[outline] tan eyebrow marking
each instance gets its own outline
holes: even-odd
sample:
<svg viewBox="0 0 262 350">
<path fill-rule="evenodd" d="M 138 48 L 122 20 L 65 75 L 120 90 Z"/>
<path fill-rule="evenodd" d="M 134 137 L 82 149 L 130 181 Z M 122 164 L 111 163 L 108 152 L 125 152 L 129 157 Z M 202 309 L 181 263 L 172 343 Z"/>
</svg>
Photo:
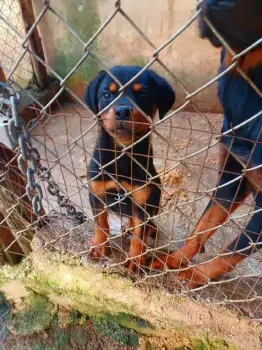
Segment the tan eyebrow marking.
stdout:
<svg viewBox="0 0 262 350">
<path fill-rule="evenodd" d="M 139 92 L 142 88 L 142 85 L 138 83 L 134 83 L 136 84 L 133 84 L 133 89 L 135 92 Z"/>
<path fill-rule="evenodd" d="M 115 93 L 118 89 L 118 87 L 116 83 L 114 82 L 112 82 L 109 86 L 108 88 L 111 93 Z"/>
</svg>

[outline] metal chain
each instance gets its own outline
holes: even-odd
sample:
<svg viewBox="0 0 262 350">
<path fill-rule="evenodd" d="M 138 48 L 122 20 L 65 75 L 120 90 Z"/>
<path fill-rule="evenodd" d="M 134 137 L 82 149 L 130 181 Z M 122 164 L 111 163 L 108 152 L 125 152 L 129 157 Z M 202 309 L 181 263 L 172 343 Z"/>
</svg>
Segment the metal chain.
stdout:
<svg viewBox="0 0 262 350">
<path fill-rule="evenodd" d="M 48 182 L 47 189 L 49 194 L 56 197 L 58 205 L 66 210 L 67 214 L 73 217 L 77 222 L 82 223 L 89 218 L 83 213 L 79 211 L 71 204 L 69 199 L 62 195 L 58 185 L 53 181 L 51 173 L 49 169 L 41 164 L 41 158 L 37 149 L 33 147 L 30 138 L 30 132 L 27 127 L 24 120 L 20 116 L 18 112 L 18 106 L 20 103 L 20 95 L 14 88 L 7 84 L 0 82 L 0 111 L 9 119 L 8 126 L 8 132 L 13 142 L 18 148 L 20 153 L 17 159 L 18 166 L 20 170 L 27 178 L 26 193 L 32 203 L 32 207 L 35 214 L 40 215 L 43 207 L 42 203 L 43 193 L 41 186 L 35 181 L 35 174 L 43 181 Z M 7 104 L 7 108 L 3 107 Z"/>
<path fill-rule="evenodd" d="M 38 150 L 34 148 L 32 148 L 35 158 L 37 162 L 37 167 L 39 171 L 39 177 L 44 181 L 48 183 L 47 188 L 48 193 L 53 196 L 55 196 L 60 207 L 65 209 L 68 215 L 72 216 L 77 222 L 82 223 L 88 220 L 88 217 L 83 212 L 77 211 L 75 207 L 71 204 L 69 198 L 65 197 L 61 192 L 58 185 L 55 182 L 52 178 L 52 175 L 50 170 L 46 167 L 41 165 L 40 160 L 40 156 Z"/>
</svg>

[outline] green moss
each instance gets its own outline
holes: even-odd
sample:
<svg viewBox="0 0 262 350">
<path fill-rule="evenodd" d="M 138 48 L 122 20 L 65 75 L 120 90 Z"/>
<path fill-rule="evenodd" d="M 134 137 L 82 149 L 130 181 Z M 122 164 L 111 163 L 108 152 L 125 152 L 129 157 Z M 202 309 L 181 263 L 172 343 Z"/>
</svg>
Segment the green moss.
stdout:
<svg viewBox="0 0 262 350">
<path fill-rule="evenodd" d="M 56 334 L 56 345 L 55 349 L 61 350 L 65 349 L 65 346 L 68 341 L 70 338 L 70 334 L 66 333 L 63 333 L 59 331 L 57 331 Z"/>
<path fill-rule="evenodd" d="M 100 24 L 96 0 L 83 0 L 81 4 L 67 0 L 65 0 L 62 7 L 67 10 L 61 11 L 63 16 L 69 24 L 84 42 L 87 42 L 98 28 Z M 82 43 L 70 32 L 68 30 L 66 35 L 56 41 L 55 54 L 55 59 L 53 65 L 54 70 L 63 78 L 68 74 L 83 56 L 85 52 Z M 94 77 L 99 69 L 98 65 L 94 59 L 89 56 L 84 61 L 77 70 L 73 73 L 68 81 L 69 84 L 74 84 L 80 80 L 88 81 Z M 92 50 L 96 50 L 96 43 L 92 43 Z"/>
<path fill-rule="evenodd" d="M 192 349 L 193 350 L 193 349 L 196 350 L 209 350 L 211 349 L 202 342 L 202 341 L 198 340 L 200 341 L 196 341 Z"/>
<path fill-rule="evenodd" d="M 22 264 L 13 266 L 7 264 L 0 268 L 0 288 L 6 283 L 11 280 L 16 273 L 18 268 L 20 268 L 21 268 L 21 269 L 21 273 L 18 275 L 21 275 L 27 267 L 29 265 L 25 264 L 24 263 L 24 267 L 22 269 L 21 266 L 21 265 Z"/>
<path fill-rule="evenodd" d="M 136 66 L 143 67 L 148 63 L 148 60 L 143 56 L 138 55 L 136 56 L 129 57 L 124 60 L 124 64 L 128 65 L 132 65 Z"/>
<path fill-rule="evenodd" d="M 114 340 L 118 343 L 122 345 L 134 346 L 138 346 L 139 342 L 139 339 L 137 335 L 132 331 L 126 328 L 122 327 L 118 324 L 112 323 L 107 321 L 107 320 L 100 318 L 95 319 L 94 318 L 93 321 L 94 326 L 97 332 L 105 336 L 107 336 Z"/>
<path fill-rule="evenodd" d="M 71 325 L 75 325 L 79 324 L 84 323 L 86 319 L 85 315 L 83 315 L 77 311 L 75 310 L 73 310 L 69 317 L 68 322 Z"/>
<path fill-rule="evenodd" d="M 66 312 L 66 310 L 65 309 L 65 314 L 58 312 L 55 317 L 54 323 L 60 327 L 66 327 L 74 325 L 84 325 L 88 318 L 88 316 L 79 312 L 75 310 L 74 310 L 70 313 Z"/>
<path fill-rule="evenodd" d="M 64 292 L 60 285 L 58 281 L 52 279 L 44 278 L 46 277 L 39 274 L 35 273 L 31 276 L 31 277 L 29 281 L 29 286 L 32 287 L 36 287 L 37 290 L 37 285 L 41 286 L 41 290 L 44 292 L 48 293 L 49 290 L 49 292 L 53 292 L 58 296 L 60 296 L 64 294 Z"/>
<path fill-rule="evenodd" d="M 8 279 L 3 270 L 1 268 L 0 273 L 0 287 L 2 287 L 8 280 Z"/>
<path fill-rule="evenodd" d="M 77 278 L 76 280 L 72 272 L 72 281 L 64 286 L 62 280 L 63 273 L 61 272 L 60 283 L 48 275 L 35 273 L 31 274 L 30 279 L 26 278 L 26 284 L 37 293 L 45 294 L 51 298 L 55 298 L 54 302 L 60 298 L 65 298 L 70 301 L 70 306 L 75 309 L 90 316 L 102 316 L 109 313 L 118 314 L 118 309 L 122 311 L 127 310 L 126 305 L 119 301 L 117 305 L 111 299 L 106 297 L 103 293 L 98 294 L 96 289 L 93 290 Z M 128 282 L 124 287 L 129 288 Z"/>
<path fill-rule="evenodd" d="M 215 349 L 219 349 L 228 348 L 228 345 L 224 340 L 220 339 L 216 339 L 212 341 L 212 345 L 214 348 Z"/>
<path fill-rule="evenodd" d="M 156 350 L 156 348 L 153 344 L 147 343 L 145 349 L 148 350 Z"/>
<path fill-rule="evenodd" d="M 118 324 L 122 326 L 123 327 L 135 330 L 138 333 L 146 335 L 151 335 L 155 333 L 155 328 L 145 321 L 141 319 L 139 319 L 129 314 L 124 313 L 120 313 L 116 315 L 104 314 L 103 317 L 104 319 L 109 322 Z"/>
<path fill-rule="evenodd" d="M 58 330 L 55 335 L 55 339 L 53 344 L 50 346 L 44 343 L 39 344 L 37 343 L 36 343 L 32 345 L 32 350 L 64 350 L 70 338 L 70 334 L 62 332 L 61 332 Z"/>
<path fill-rule="evenodd" d="M 208 339 L 208 338 L 204 336 L 199 339 L 193 340 L 191 342 L 191 349 L 194 350 L 224 350 L 229 349 L 234 350 L 223 340 L 218 338 L 212 339 Z"/>
<path fill-rule="evenodd" d="M 8 328 L 11 322 L 11 307 L 9 303 L 7 301 L 3 293 L 0 292 L 0 339 L 5 339 L 8 333 Z"/>
<path fill-rule="evenodd" d="M 121 313 L 117 315 L 103 315 L 103 317 L 95 317 L 91 318 L 97 331 L 102 334 L 110 337 L 119 343 L 124 345 L 137 346 L 138 344 L 138 335 L 134 331 L 140 334 L 150 335 L 154 334 L 155 330 L 153 327 L 143 320 L 134 317 L 125 313 Z"/>
<path fill-rule="evenodd" d="M 51 324 L 55 313 L 56 312 L 56 308 L 53 304 L 49 302 L 47 298 L 37 294 L 31 293 L 29 298 L 25 302 L 25 309 L 14 314 L 12 322 L 10 329 L 14 334 L 19 335 L 27 335 L 35 333 L 43 330 L 48 328 Z"/>
</svg>

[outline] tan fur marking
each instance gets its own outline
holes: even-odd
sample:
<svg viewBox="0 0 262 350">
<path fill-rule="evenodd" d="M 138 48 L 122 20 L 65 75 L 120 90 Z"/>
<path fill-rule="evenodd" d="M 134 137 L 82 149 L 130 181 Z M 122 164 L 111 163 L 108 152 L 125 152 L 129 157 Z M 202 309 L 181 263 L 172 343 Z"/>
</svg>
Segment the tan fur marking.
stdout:
<svg viewBox="0 0 262 350">
<path fill-rule="evenodd" d="M 148 186 L 141 188 L 141 186 L 133 186 L 129 183 L 126 181 L 121 181 L 120 183 L 121 185 L 126 191 L 131 193 L 131 197 L 132 197 L 141 205 L 146 203 L 152 191 L 152 189 Z M 117 185 L 116 181 L 111 180 L 103 182 L 104 181 L 97 181 L 95 180 L 91 182 L 91 190 L 96 196 L 100 197 L 106 192 L 110 192 L 110 190 L 116 190 L 120 191 L 121 187 Z"/>
<path fill-rule="evenodd" d="M 141 188 L 141 186 L 133 186 L 129 183 L 124 181 L 120 184 L 129 192 L 131 192 L 132 197 L 140 204 L 145 204 L 147 201 L 152 191 L 152 189 L 148 186 Z"/>
<path fill-rule="evenodd" d="M 253 190 L 257 192 L 262 191 L 262 173 L 261 169 L 257 169 L 246 173 L 246 177 L 249 183 L 253 189 Z"/>
<path fill-rule="evenodd" d="M 108 88 L 111 93 L 113 93 L 117 92 L 118 88 L 117 84 L 114 82 L 112 82 L 109 86 Z"/>
<path fill-rule="evenodd" d="M 104 193 L 117 188 L 117 186 L 116 182 L 112 180 L 106 181 L 101 181 L 93 180 L 95 181 L 91 181 L 91 190 L 96 196 L 101 197 Z"/>
<path fill-rule="evenodd" d="M 145 250 L 146 245 L 148 236 L 144 235 L 144 229 L 143 224 L 141 227 L 141 221 L 138 217 L 133 217 L 133 222 L 134 228 L 133 226 L 132 233 L 133 235 L 130 244 L 129 257 L 134 259 L 129 262 L 128 267 L 128 269 L 133 271 L 136 270 L 137 266 L 140 265 L 145 265 L 146 261 L 145 256 L 142 255 Z"/>
<path fill-rule="evenodd" d="M 101 116 L 101 118 L 106 129 L 112 132 L 115 132 L 115 127 L 116 129 L 115 122 L 115 111 L 113 107 L 111 107 L 111 108 L 104 112 Z"/>
<path fill-rule="evenodd" d="M 262 49 L 260 48 L 258 49 L 256 49 L 246 54 L 245 56 L 241 57 L 238 59 L 239 67 L 246 73 L 251 69 L 260 65 L 262 65 Z M 225 66 L 228 67 L 232 64 L 232 55 L 227 51 L 226 50 L 225 59 Z M 235 51 L 236 53 L 238 52 L 236 51 Z"/>
<path fill-rule="evenodd" d="M 248 53 L 244 56 L 243 61 L 240 65 L 241 69 L 245 72 L 247 72 L 251 69 L 260 65 L 262 65 L 262 49 L 255 49 L 255 50 Z"/>
<path fill-rule="evenodd" d="M 140 83 L 136 83 L 134 84 L 133 85 L 133 91 L 138 92 L 142 89 L 142 85 Z"/>
</svg>

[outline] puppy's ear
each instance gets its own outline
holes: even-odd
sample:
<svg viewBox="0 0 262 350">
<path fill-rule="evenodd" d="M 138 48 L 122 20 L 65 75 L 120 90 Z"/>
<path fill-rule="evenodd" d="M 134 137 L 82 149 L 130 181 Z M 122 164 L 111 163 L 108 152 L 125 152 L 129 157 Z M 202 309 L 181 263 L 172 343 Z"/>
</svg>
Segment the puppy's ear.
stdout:
<svg viewBox="0 0 262 350">
<path fill-rule="evenodd" d="M 163 78 L 153 71 L 149 69 L 148 73 L 150 78 L 152 82 L 155 93 L 154 95 L 155 101 L 158 106 L 159 113 L 159 117 L 161 120 L 164 116 L 170 109 L 173 105 L 175 101 L 175 92 L 168 82 Z"/>
<path fill-rule="evenodd" d="M 98 74 L 89 84 L 86 89 L 85 96 L 85 101 L 87 105 L 95 115 L 96 114 L 99 112 L 98 102 L 98 98 L 97 95 L 99 87 L 102 81 L 106 74 L 106 72 L 102 70 Z"/>
</svg>

